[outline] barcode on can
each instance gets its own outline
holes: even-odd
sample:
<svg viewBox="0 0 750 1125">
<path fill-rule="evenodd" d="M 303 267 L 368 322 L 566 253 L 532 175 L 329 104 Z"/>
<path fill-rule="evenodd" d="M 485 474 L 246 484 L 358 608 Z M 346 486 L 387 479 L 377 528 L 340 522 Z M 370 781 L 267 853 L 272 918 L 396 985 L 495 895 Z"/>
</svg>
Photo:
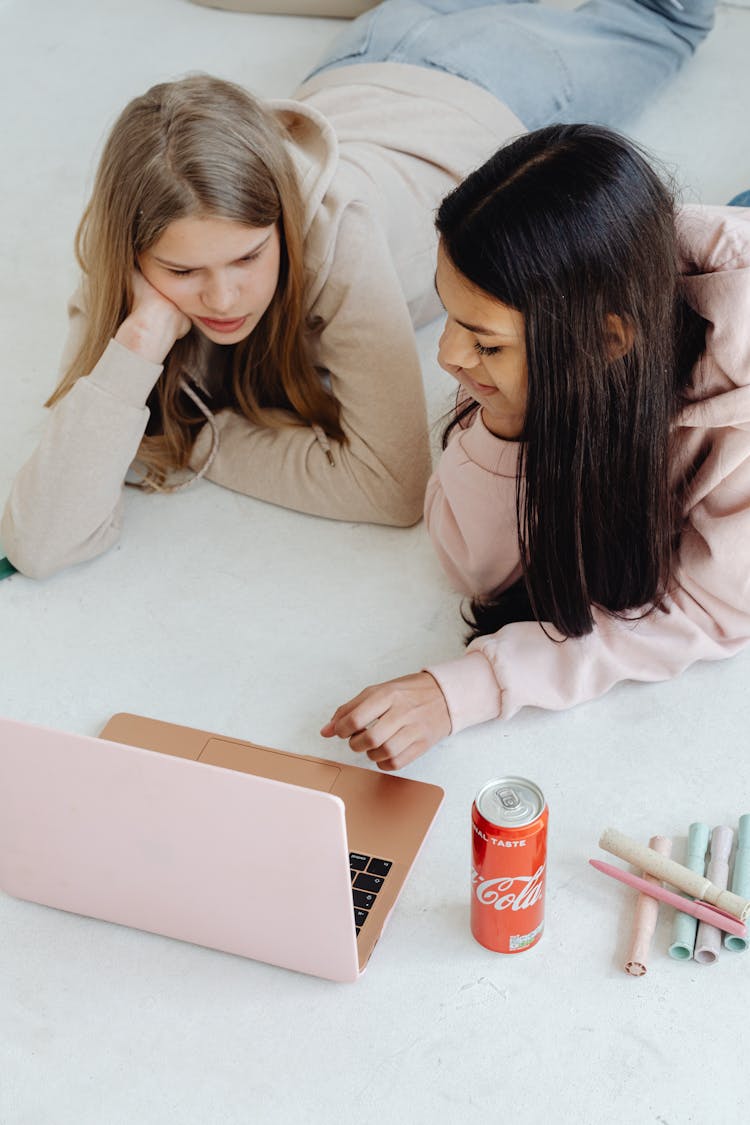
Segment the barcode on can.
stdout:
<svg viewBox="0 0 750 1125">
<path fill-rule="evenodd" d="M 534 943 L 543 930 L 543 923 L 540 923 L 534 930 L 527 934 L 523 935 L 511 935 L 509 941 L 509 946 L 511 951 L 519 951 L 527 948 Z"/>
</svg>

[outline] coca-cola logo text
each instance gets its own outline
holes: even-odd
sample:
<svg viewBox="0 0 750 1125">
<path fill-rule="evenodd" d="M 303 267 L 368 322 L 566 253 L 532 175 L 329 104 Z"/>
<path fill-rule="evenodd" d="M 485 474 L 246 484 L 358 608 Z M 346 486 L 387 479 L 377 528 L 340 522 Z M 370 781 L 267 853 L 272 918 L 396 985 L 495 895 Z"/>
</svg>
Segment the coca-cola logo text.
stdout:
<svg viewBox="0 0 750 1125">
<path fill-rule="evenodd" d="M 486 880 L 474 870 L 472 882 L 477 900 L 484 905 L 490 906 L 499 911 L 509 909 L 515 911 L 527 909 L 536 904 L 543 894 L 545 865 L 543 863 L 532 876 L 506 876 Z"/>
</svg>

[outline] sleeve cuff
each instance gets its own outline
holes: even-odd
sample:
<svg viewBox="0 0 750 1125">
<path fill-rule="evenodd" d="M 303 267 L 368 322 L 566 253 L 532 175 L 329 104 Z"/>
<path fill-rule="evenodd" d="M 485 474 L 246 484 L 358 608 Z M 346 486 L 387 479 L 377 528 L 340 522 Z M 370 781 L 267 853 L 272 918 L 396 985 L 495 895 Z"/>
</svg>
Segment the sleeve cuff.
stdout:
<svg viewBox="0 0 750 1125">
<path fill-rule="evenodd" d="M 501 717 L 502 707 L 502 692 L 490 664 L 482 652 L 469 652 L 456 660 L 425 668 L 436 681 L 446 700 L 451 721 L 451 734 L 471 726 L 492 719 Z"/>
<path fill-rule="evenodd" d="M 91 383 L 129 405 L 144 409 L 148 397 L 163 369 L 163 365 L 149 361 L 126 348 L 116 340 L 112 339 L 88 378 Z"/>
</svg>

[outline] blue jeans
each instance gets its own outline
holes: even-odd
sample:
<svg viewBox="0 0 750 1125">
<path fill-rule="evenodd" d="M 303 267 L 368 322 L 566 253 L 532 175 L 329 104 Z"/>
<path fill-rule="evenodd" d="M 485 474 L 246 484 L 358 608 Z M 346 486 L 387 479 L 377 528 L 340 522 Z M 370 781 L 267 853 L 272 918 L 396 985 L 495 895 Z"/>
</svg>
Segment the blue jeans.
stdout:
<svg viewBox="0 0 750 1125">
<path fill-rule="evenodd" d="M 629 121 L 649 103 L 655 91 L 677 71 L 711 29 L 715 0 L 592 0 L 569 12 L 523 1 L 490 3 L 467 0 L 385 0 L 346 27 L 314 72 L 344 65 L 387 61 L 414 64 L 450 72 L 488 90 L 511 108 L 529 130 L 554 122 L 594 122 L 616 127 Z"/>
<path fill-rule="evenodd" d="M 750 190 L 741 193 L 730 200 L 729 205 L 744 207 L 750 207 Z"/>
</svg>

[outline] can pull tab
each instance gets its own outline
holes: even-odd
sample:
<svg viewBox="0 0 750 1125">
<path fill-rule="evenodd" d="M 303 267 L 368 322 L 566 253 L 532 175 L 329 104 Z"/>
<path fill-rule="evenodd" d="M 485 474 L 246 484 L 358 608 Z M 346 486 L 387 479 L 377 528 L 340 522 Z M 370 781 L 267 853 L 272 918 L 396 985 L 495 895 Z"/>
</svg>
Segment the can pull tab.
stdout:
<svg viewBox="0 0 750 1125">
<path fill-rule="evenodd" d="M 505 810 L 515 810 L 521 805 L 521 801 L 516 791 L 512 788 L 506 787 L 497 791 L 497 798 Z"/>
</svg>

